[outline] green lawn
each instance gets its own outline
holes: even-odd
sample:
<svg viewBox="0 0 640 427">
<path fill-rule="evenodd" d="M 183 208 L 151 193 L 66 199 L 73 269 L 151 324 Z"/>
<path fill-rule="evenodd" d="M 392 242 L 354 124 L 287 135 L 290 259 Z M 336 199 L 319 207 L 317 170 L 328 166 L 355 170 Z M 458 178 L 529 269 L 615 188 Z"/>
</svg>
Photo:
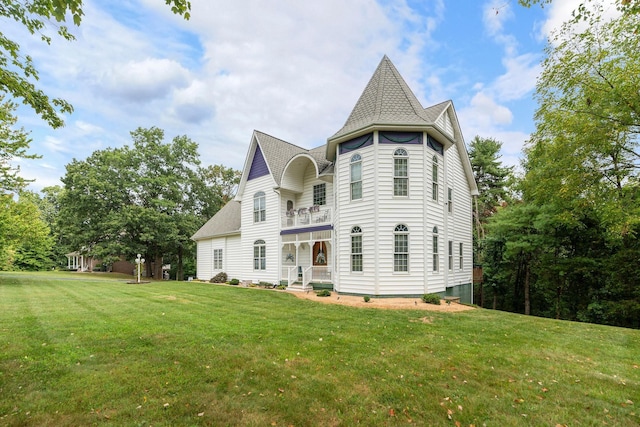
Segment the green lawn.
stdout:
<svg viewBox="0 0 640 427">
<path fill-rule="evenodd" d="M 159 282 L 141 285 L 129 284 L 121 278 L 71 273 L 0 273 L 0 425 L 14 426 L 143 425 L 245 425 L 266 426 L 437 425 L 634 426 L 640 425 L 640 331 L 529 317 L 480 309 L 459 313 L 441 313 L 413 310 L 399 311 L 353 308 L 301 300 L 287 293 L 189 282 Z"/>
</svg>

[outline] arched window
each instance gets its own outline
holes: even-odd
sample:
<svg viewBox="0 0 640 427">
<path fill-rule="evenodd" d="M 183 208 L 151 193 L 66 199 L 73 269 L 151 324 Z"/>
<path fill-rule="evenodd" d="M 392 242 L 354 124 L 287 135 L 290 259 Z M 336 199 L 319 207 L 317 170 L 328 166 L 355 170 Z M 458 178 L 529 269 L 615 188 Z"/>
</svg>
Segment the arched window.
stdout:
<svg viewBox="0 0 640 427">
<path fill-rule="evenodd" d="M 266 245 L 264 240 L 256 240 L 254 243 L 254 270 L 266 270 Z"/>
<path fill-rule="evenodd" d="M 356 200 L 362 198 L 362 159 L 359 154 L 355 154 L 351 157 L 350 168 L 350 186 L 351 200 Z"/>
<path fill-rule="evenodd" d="M 433 156 L 432 165 L 432 198 L 435 202 L 436 201 L 438 200 L 438 160 L 437 156 Z"/>
<path fill-rule="evenodd" d="M 409 237 L 409 231 L 407 226 L 403 224 L 400 224 L 395 227 L 394 234 L 394 272 L 408 272 L 409 252 L 409 245 L 408 241 Z"/>
<path fill-rule="evenodd" d="M 266 197 L 264 192 L 260 191 L 260 192 L 255 193 L 254 198 L 254 223 L 266 221 Z"/>
<path fill-rule="evenodd" d="M 408 196 L 408 154 L 406 150 L 402 148 L 397 148 L 394 153 L 394 196 L 404 197 Z"/>
<path fill-rule="evenodd" d="M 351 231 L 351 272 L 363 272 L 363 264 L 362 241 L 362 229 L 358 226 L 354 226 Z"/>
<path fill-rule="evenodd" d="M 437 227 L 434 227 L 433 230 L 432 242 L 433 270 L 435 272 L 439 271 L 439 260 L 438 239 L 438 231 Z"/>
</svg>

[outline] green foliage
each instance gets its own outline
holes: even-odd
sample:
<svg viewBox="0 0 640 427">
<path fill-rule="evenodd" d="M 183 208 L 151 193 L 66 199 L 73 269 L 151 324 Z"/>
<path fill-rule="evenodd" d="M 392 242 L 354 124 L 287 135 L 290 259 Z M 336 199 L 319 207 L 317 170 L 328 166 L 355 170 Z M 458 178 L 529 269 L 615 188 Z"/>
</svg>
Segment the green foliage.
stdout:
<svg viewBox="0 0 640 427">
<path fill-rule="evenodd" d="M 320 297 L 326 297 L 331 296 L 331 292 L 327 289 L 326 289 L 316 292 L 316 295 Z"/>
<path fill-rule="evenodd" d="M 190 238 L 220 204 L 214 189 L 207 187 L 200 178 L 199 169 L 200 162 L 196 143 L 185 136 L 176 137 L 169 143 L 164 142 L 164 132 L 156 127 L 148 129 L 140 128 L 131 133 L 134 142 L 132 146 L 96 151 L 84 161 L 73 160 L 67 167 L 67 174 L 62 178 L 65 188 L 60 197 L 59 227 L 69 250 L 82 248 L 90 254 L 100 257 L 121 254 L 130 258 L 140 252 L 148 260 L 156 262 L 156 272 L 149 271 L 151 262 L 146 263 L 149 275 L 160 277 L 160 268 L 164 260 L 175 256 L 177 266 L 176 279 L 183 280 L 182 259 L 186 253 L 192 253 L 194 244 Z"/>
<path fill-rule="evenodd" d="M 52 266 L 51 255 L 53 241 L 50 236 L 49 229 L 41 218 L 38 208 L 28 197 L 20 197 L 17 202 L 10 195 L 0 195 L 0 270 L 43 270 L 48 269 Z"/>
<path fill-rule="evenodd" d="M 510 202 L 514 184 L 513 167 L 502 166 L 500 159 L 500 151 L 502 143 L 492 138 L 483 138 L 476 136 L 471 142 L 469 148 L 469 156 L 479 193 L 475 200 L 473 212 L 474 220 L 473 236 L 474 252 L 474 259 L 476 263 L 482 263 L 483 259 L 481 244 L 485 236 L 486 225 L 488 220 L 502 204 Z"/>
<path fill-rule="evenodd" d="M 226 283 L 227 281 L 227 274 L 223 272 L 221 272 L 217 274 L 211 279 L 210 280 L 211 283 Z"/>
<path fill-rule="evenodd" d="M 9 191 L 15 191 L 24 187 L 28 181 L 18 175 L 19 168 L 11 165 L 12 160 L 18 158 L 31 159 L 38 158 L 38 156 L 26 153 L 30 142 L 29 134 L 22 129 L 14 129 L 17 119 L 14 115 L 14 112 L 17 107 L 15 103 L 4 100 L 4 96 L 0 93 L 0 194 Z"/>
<path fill-rule="evenodd" d="M 364 302 L 367 303 L 369 302 L 371 298 L 369 297 L 371 296 L 365 295 L 363 298 Z"/>
<path fill-rule="evenodd" d="M 231 285 L 237 286 L 240 282 L 239 279 L 235 278 L 232 278 L 229 282 L 230 286 Z"/>
<path fill-rule="evenodd" d="M 441 304 L 441 297 L 437 294 L 424 294 L 421 298 L 424 303 L 439 305 Z"/>
<path fill-rule="evenodd" d="M 523 200 L 500 209 L 489 221 L 484 247 L 484 272 L 486 293 L 493 298 L 493 307 L 527 314 L 640 328 L 638 317 L 640 294 L 635 283 L 640 274 L 637 261 L 640 257 L 640 186 L 638 180 L 640 160 L 640 40 L 636 35 L 640 24 L 640 15 L 628 13 L 614 20 L 607 20 L 602 9 L 596 6 L 564 25 L 549 45 L 536 93 L 539 106 L 536 112 L 536 128 L 525 150 L 524 176 L 519 185 Z"/>
</svg>

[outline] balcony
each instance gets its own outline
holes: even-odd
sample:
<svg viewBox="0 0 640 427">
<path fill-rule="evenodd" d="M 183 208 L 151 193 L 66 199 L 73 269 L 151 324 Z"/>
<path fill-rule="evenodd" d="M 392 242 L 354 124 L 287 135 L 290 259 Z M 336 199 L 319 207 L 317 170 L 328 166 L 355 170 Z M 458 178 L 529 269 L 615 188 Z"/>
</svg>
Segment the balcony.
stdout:
<svg viewBox="0 0 640 427">
<path fill-rule="evenodd" d="M 308 227 L 332 223 L 332 208 L 325 206 L 313 206 L 308 208 L 293 209 L 288 211 L 282 212 L 281 219 L 281 225 L 282 229 L 302 227 Z"/>
</svg>

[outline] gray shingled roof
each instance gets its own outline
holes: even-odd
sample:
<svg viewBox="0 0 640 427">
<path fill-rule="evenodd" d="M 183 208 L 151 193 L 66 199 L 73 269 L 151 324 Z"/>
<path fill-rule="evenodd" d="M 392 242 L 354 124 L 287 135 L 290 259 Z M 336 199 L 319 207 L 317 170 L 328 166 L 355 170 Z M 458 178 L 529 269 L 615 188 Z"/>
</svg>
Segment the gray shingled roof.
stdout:
<svg viewBox="0 0 640 427">
<path fill-rule="evenodd" d="M 422 126 L 433 123 L 429 118 L 421 104 L 387 56 L 385 55 L 373 75 L 352 111 L 344 126 L 328 140 L 336 139 L 375 124 L 394 125 L 415 125 Z"/>
<path fill-rule="evenodd" d="M 281 184 L 282 175 L 285 167 L 291 158 L 302 153 L 308 153 L 308 150 L 285 141 L 256 130 L 254 134 L 260 146 L 266 162 L 275 181 L 278 186 Z"/>
<path fill-rule="evenodd" d="M 424 110 L 427 118 L 430 123 L 434 123 L 451 104 L 452 102 L 448 100 L 432 106 L 428 107 Z"/>
<path fill-rule="evenodd" d="M 240 232 L 241 222 L 240 202 L 230 201 L 224 206 L 191 237 L 192 240 L 199 240 L 207 238 Z"/>
<path fill-rule="evenodd" d="M 312 156 L 318 165 L 319 173 L 325 172 L 333 164 L 325 158 L 326 145 L 310 150 L 303 148 L 256 130 L 254 134 L 262 150 L 266 162 L 277 185 L 281 184 L 282 175 L 287 164 L 294 156 L 301 154 L 308 154 Z"/>
</svg>

